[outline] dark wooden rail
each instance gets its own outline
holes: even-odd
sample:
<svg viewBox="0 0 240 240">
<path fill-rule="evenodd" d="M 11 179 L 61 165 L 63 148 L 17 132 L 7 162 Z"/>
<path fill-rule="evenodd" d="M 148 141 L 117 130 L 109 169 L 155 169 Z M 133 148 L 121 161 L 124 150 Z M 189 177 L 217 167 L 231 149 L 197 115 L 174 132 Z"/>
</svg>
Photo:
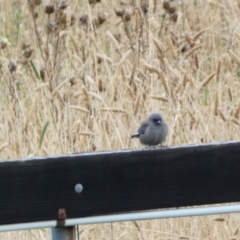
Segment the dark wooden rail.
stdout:
<svg viewBox="0 0 240 240">
<path fill-rule="evenodd" d="M 55 157 L 33 159 L 29 160 L 12 160 L 0 162 L 0 224 L 7 224 L 54 220 L 58 218 L 58 209 L 66 209 L 67 219 L 148 210 L 188 206 L 235 202 L 240 201 L 240 142 L 230 142 L 228 143 L 208 144 L 204 145 L 175 147 L 155 149 L 127 150 L 111 152 L 102 152 L 86 153 Z M 75 186 L 82 183 L 83 189 L 82 193 L 76 193 Z"/>
</svg>

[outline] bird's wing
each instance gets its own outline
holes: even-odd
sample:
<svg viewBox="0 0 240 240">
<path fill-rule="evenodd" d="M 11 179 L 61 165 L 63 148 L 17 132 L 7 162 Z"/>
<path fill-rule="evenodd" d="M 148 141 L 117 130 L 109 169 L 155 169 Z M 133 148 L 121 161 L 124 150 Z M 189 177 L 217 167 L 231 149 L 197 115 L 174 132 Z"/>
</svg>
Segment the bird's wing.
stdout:
<svg viewBox="0 0 240 240">
<path fill-rule="evenodd" d="M 144 121 L 139 128 L 135 134 L 131 136 L 131 138 L 138 137 L 142 134 L 144 134 L 146 130 L 146 129 L 149 125 L 150 124 L 146 121 Z"/>
<path fill-rule="evenodd" d="M 144 134 L 146 130 L 149 125 L 150 124 L 146 121 L 144 121 L 141 125 L 137 131 L 137 133 L 142 134 Z"/>
</svg>

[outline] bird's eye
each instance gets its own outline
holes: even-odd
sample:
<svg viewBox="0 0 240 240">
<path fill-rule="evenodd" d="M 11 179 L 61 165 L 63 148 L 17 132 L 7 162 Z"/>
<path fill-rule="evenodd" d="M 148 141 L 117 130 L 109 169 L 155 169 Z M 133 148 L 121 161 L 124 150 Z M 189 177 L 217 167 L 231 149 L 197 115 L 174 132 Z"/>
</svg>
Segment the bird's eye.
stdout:
<svg viewBox="0 0 240 240">
<path fill-rule="evenodd" d="M 154 122 L 157 124 L 155 125 L 159 125 L 163 122 L 159 119 L 154 119 Z"/>
</svg>

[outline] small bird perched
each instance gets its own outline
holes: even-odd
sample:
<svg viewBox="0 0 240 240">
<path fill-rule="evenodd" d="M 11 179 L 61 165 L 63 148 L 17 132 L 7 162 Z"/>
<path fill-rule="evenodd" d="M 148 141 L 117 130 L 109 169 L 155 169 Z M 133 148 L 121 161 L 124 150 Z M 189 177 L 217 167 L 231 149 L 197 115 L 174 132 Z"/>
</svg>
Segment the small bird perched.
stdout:
<svg viewBox="0 0 240 240">
<path fill-rule="evenodd" d="M 168 132 L 168 125 L 162 117 L 161 114 L 154 112 L 155 113 L 151 113 L 148 117 L 147 120 L 143 121 L 141 125 L 135 134 L 130 137 L 133 138 L 139 138 L 140 142 L 145 145 L 150 146 L 155 146 L 164 142 L 165 142 Z"/>
</svg>

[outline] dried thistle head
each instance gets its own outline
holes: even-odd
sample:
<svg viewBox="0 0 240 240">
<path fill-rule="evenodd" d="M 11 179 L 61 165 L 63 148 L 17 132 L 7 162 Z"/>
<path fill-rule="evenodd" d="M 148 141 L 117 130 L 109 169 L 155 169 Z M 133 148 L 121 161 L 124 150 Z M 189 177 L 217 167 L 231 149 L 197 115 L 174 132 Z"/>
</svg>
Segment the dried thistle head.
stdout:
<svg viewBox="0 0 240 240">
<path fill-rule="evenodd" d="M 40 76 L 43 81 L 45 81 L 45 75 L 46 71 L 45 67 L 42 67 L 40 70 Z"/>
<path fill-rule="evenodd" d="M 181 47 L 181 53 L 183 53 L 187 51 L 188 51 L 189 47 L 185 44 L 181 45 L 180 49 Z"/>
<path fill-rule="evenodd" d="M 33 18 L 34 17 L 36 20 L 39 16 L 38 12 L 34 12 Z"/>
<path fill-rule="evenodd" d="M 76 85 L 77 81 L 75 77 L 70 77 L 69 80 L 69 84 L 70 82 L 71 86 Z"/>
<path fill-rule="evenodd" d="M 30 46 L 29 48 L 26 48 L 22 53 L 23 57 L 26 58 L 30 58 L 32 54 L 33 50 Z"/>
<path fill-rule="evenodd" d="M 170 15 L 172 16 L 170 17 L 171 21 L 176 22 L 177 22 L 178 17 L 178 13 L 176 12 Z"/>
<path fill-rule="evenodd" d="M 98 82 L 98 90 L 101 92 L 106 91 L 106 87 L 102 79 L 100 78 Z"/>
<path fill-rule="evenodd" d="M 48 34 L 54 32 L 57 28 L 57 24 L 54 22 L 48 22 L 46 27 L 47 31 Z"/>
<path fill-rule="evenodd" d="M 8 66 L 8 68 L 11 73 L 15 71 L 16 71 L 17 67 L 17 62 L 14 60 L 10 60 Z"/>
<path fill-rule="evenodd" d="M 168 0 L 164 0 L 163 3 L 163 7 L 166 11 L 169 15 L 170 13 L 170 15 L 175 13 L 177 9 L 176 6 L 175 6 Z"/>
<path fill-rule="evenodd" d="M 42 0 L 28 0 L 28 3 L 31 8 L 35 8 L 34 7 L 41 4 L 42 2 Z"/>
<path fill-rule="evenodd" d="M 99 25 L 103 24 L 106 20 L 108 16 L 109 15 L 105 12 L 99 12 L 97 16 L 99 24 Z"/>
<path fill-rule="evenodd" d="M 87 24 L 88 22 L 88 15 L 82 15 L 79 19 L 82 24 Z"/>
<path fill-rule="evenodd" d="M 129 22 L 131 20 L 132 14 L 132 10 L 131 9 L 127 9 L 125 12 L 124 16 L 123 17 L 123 18 L 125 22 Z"/>
<path fill-rule="evenodd" d="M 164 0 L 163 3 L 163 7 L 167 12 L 170 7 L 170 2 L 168 0 Z"/>
<path fill-rule="evenodd" d="M 124 15 L 125 11 L 125 10 L 122 6 L 118 6 L 113 10 L 115 10 L 115 14 L 120 17 L 122 17 Z"/>
<path fill-rule="evenodd" d="M 6 38 L 2 38 L 0 41 L 0 49 L 2 49 L 6 48 L 9 44 L 8 40 Z"/>
<path fill-rule="evenodd" d="M 66 12 L 63 12 L 60 17 L 59 22 L 61 24 L 62 24 L 66 25 L 67 23 L 67 16 Z"/>
<path fill-rule="evenodd" d="M 33 0 L 33 3 L 36 5 L 40 5 L 42 2 L 42 0 Z"/>
<path fill-rule="evenodd" d="M 54 12 L 54 5 L 52 4 L 49 4 L 45 5 L 45 13 L 50 15 L 51 14 Z"/>
<path fill-rule="evenodd" d="M 171 14 L 175 13 L 177 9 L 175 6 L 170 5 L 170 6 L 167 10 L 168 13 Z"/>
<path fill-rule="evenodd" d="M 23 51 L 31 47 L 31 44 L 29 42 L 25 42 L 23 43 L 22 44 L 22 49 Z"/>
<path fill-rule="evenodd" d="M 61 0 L 57 3 L 57 7 L 62 10 L 68 7 L 68 0 Z"/>
<path fill-rule="evenodd" d="M 141 10 L 142 10 L 144 14 L 148 14 L 147 13 L 149 9 L 149 4 L 146 2 L 145 2 L 141 4 Z"/>
<path fill-rule="evenodd" d="M 98 55 L 97 58 L 97 64 L 101 64 L 102 62 L 102 57 L 101 59 Z"/>
</svg>

